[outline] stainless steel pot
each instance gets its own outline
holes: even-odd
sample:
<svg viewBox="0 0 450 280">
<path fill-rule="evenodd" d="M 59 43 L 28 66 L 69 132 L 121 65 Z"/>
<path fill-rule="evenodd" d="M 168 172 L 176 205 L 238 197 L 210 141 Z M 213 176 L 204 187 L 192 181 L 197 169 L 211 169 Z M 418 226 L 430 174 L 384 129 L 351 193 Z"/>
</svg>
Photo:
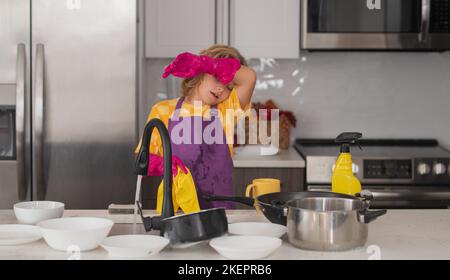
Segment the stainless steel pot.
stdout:
<svg viewBox="0 0 450 280">
<path fill-rule="evenodd" d="M 340 251 L 347 250 L 362 246 L 366 243 L 368 235 L 368 223 L 385 214 L 387 210 L 368 210 L 369 204 L 366 202 L 356 198 L 316 197 L 310 197 L 292 201 L 287 204 L 288 209 L 287 218 L 288 239 L 291 244 L 295 246 L 303 249 L 325 251 Z"/>
</svg>

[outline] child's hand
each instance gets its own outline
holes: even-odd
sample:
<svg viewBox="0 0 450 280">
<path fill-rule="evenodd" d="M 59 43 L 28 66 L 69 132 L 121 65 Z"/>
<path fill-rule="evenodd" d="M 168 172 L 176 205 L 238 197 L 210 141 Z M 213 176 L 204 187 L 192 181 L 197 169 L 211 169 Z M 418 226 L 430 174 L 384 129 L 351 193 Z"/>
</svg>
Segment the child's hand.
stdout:
<svg viewBox="0 0 450 280">
<path fill-rule="evenodd" d="M 195 76 L 201 73 L 203 67 L 201 62 L 197 56 L 187 52 L 186 52 L 179 55 L 166 67 L 164 72 L 161 78 L 166 78 L 171 74 L 174 76 L 182 78 L 190 78 Z"/>
<path fill-rule="evenodd" d="M 214 59 L 212 58 L 208 58 L 214 61 L 212 61 L 214 71 L 210 74 L 216 77 L 222 84 L 226 85 L 233 81 L 235 75 L 238 70 L 240 69 L 241 65 L 238 59 L 222 58 L 218 58 Z"/>
<path fill-rule="evenodd" d="M 176 176 L 178 172 L 178 167 L 180 167 L 181 171 L 185 174 L 189 173 L 188 172 L 187 168 L 185 166 L 181 160 L 181 159 L 176 156 L 172 156 L 172 172 L 174 176 Z"/>
<path fill-rule="evenodd" d="M 213 58 L 206 56 L 199 56 L 186 52 L 177 56 L 165 69 L 162 78 L 166 78 L 171 74 L 177 77 L 184 78 L 191 78 L 203 73 L 207 73 L 216 77 L 219 81 L 225 85 L 232 81 L 236 73 L 239 69 L 241 65 L 238 59 L 230 58 Z"/>
<path fill-rule="evenodd" d="M 149 162 L 148 175 L 149 176 L 163 176 L 164 171 L 163 162 L 163 158 L 160 156 L 154 154 L 150 154 Z M 172 175 L 175 176 L 178 174 L 178 167 L 181 167 L 180 168 L 184 174 L 187 174 L 188 172 L 185 166 L 181 160 L 176 156 L 172 156 Z"/>
</svg>

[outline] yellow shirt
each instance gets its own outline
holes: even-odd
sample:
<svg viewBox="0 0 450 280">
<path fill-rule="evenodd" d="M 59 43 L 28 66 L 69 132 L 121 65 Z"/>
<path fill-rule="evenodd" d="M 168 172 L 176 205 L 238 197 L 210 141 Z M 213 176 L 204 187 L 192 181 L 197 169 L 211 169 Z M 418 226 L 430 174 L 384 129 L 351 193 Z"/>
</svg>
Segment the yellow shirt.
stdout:
<svg viewBox="0 0 450 280">
<path fill-rule="evenodd" d="M 233 88 L 228 99 L 218 104 L 217 108 L 222 125 L 224 128 L 224 133 L 227 137 L 227 142 L 229 146 L 231 156 L 233 156 L 233 143 L 235 120 L 245 115 L 245 113 L 250 107 L 250 103 L 243 109 L 241 108 L 239 99 L 235 88 Z M 160 119 L 168 128 L 168 122 L 175 110 L 179 98 L 167 100 L 159 102 L 153 106 L 151 111 L 148 117 L 147 122 L 154 118 Z M 184 117 L 197 116 L 201 114 L 204 118 L 209 118 L 210 110 L 210 106 L 206 105 L 202 106 L 201 110 L 194 110 L 194 105 L 184 102 L 183 103 L 178 117 Z M 153 131 L 150 143 L 150 153 L 162 156 L 162 143 L 158 131 Z M 142 139 L 141 139 L 134 153 L 138 153 L 141 146 Z"/>
</svg>

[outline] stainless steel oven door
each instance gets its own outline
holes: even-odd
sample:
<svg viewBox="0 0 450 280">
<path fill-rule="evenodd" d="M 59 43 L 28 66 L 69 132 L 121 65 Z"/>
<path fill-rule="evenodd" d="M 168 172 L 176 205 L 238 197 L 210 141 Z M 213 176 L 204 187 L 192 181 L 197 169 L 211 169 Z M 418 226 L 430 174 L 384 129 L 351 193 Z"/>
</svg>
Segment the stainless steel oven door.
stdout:
<svg viewBox="0 0 450 280">
<path fill-rule="evenodd" d="M 317 49 L 321 50 L 338 49 L 419 49 L 444 50 L 450 48 L 450 33 L 448 29 L 448 1 L 436 0 L 310 0 L 302 0 L 302 49 Z"/>
<path fill-rule="evenodd" d="M 447 209 L 450 205 L 450 186 L 441 186 L 437 187 L 431 186 L 365 186 L 364 189 L 371 191 L 375 199 L 371 203 L 371 208 L 404 209 Z M 307 190 L 310 191 L 331 191 L 331 185 L 308 185 Z"/>
</svg>

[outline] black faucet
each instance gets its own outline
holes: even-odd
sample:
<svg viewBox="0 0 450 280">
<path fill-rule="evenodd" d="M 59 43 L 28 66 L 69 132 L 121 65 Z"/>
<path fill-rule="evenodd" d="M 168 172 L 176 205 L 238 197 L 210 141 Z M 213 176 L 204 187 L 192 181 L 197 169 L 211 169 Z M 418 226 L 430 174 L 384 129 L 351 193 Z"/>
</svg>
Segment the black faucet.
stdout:
<svg viewBox="0 0 450 280">
<path fill-rule="evenodd" d="M 163 159 L 164 167 L 163 180 L 164 184 L 163 201 L 161 217 L 145 218 L 149 220 L 143 221 L 147 231 L 154 229 L 160 229 L 162 235 L 164 230 L 162 228 L 161 219 L 163 219 L 174 216 L 174 208 L 172 198 L 172 157 L 171 144 L 168 130 L 164 124 L 160 119 L 155 118 L 150 120 L 145 127 L 142 140 L 142 144 L 136 159 L 136 163 L 135 170 L 137 175 L 147 176 L 148 172 L 150 155 L 149 146 L 153 130 L 156 126 L 161 138 L 163 147 Z M 138 202 L 135 203 L 139 206 Z M 142 211 L 140 210 L 142 217 Z"/>
</svg>

